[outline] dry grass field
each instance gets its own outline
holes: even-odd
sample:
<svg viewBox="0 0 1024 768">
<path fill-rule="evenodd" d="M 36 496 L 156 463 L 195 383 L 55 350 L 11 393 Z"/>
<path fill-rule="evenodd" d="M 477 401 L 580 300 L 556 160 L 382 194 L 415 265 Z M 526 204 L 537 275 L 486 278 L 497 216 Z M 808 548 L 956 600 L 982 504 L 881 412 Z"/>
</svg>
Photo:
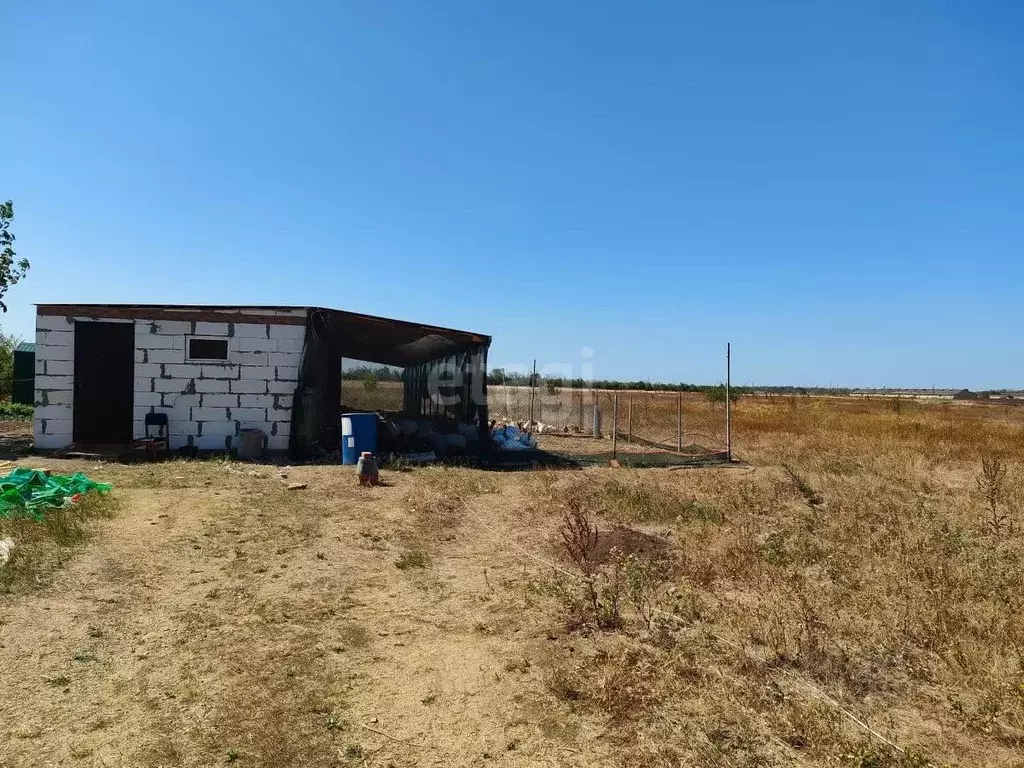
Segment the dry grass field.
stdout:
<svg viewBox="0 0 1024 768">
<path fill-rule="evenodd" d="M 350 469 L 333 466 L 290 467 L 287 480 L 309 485 L 290 492 L 273 467 L 214 460 L 124 466 L 34 458 L 20 462 L 64 472 L 80 470 L 116 486 L 111 496 L 41 525 L 0 520 L 0 532 L 19 543 L 0 586 L 0 766 L 703 766 L 850 766 L 856 768 L 1024 765 L 1024 559 L 1024 409 L 973 406 L 802 399 L 739 402 L 734 410 L 737 466 L 711 469 L 502 472 L 435 468 L 383 473 L 384 487 L 358 488 Z"/>
</svg>

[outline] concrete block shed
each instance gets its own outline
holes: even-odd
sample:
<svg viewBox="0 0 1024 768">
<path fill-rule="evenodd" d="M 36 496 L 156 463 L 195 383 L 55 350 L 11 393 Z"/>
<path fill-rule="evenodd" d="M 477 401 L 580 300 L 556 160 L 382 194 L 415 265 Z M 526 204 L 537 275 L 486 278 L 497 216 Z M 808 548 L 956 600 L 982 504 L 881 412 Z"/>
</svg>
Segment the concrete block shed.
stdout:
<svg viewBox="0 0 1024 768">
<path fill-rule="evenodd" d="M 35 449 L 58 450 L 73 447 L 127 445 L 146 434 L 145 415 L 153 411 L 167 414 L 170 447 L 220 451 L 236 449 L 241 429 L 262 429 L 267 451 L 297 455 L 338 446 L 341 356 L 404 367 L 405 414 L 463 421 L 486 421 L 486 353 L 491 338 L 478 334 L 317 307 L 253 306 L 124 305 L 37 305 L 35 373 Z M 455 398 L 448 373 L 441 376 L 445 385 L 437 395 L 438 370 L 459 373 Z"/>
</svg>

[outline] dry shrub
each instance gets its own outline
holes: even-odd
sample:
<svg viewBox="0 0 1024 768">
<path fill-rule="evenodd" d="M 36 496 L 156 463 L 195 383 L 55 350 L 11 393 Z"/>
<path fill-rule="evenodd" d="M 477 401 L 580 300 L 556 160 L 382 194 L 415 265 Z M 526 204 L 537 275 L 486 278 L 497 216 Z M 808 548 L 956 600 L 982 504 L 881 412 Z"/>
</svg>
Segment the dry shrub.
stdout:
<svg viewBox="0 0 1024 768">
<path fill-rule="evenodd" d="M 578 570 L 585 604 L 589 607 L 590 617 L 599 628 L 612 629 L 621 625 L 620 605 L 622 577 L 621 568 L 617 558 L 609 568 L 595 558 L 600 535 L 596 526 L 585 507 L 586 501 L 582 494 L 567 496 L 560 533 L 565 553 Z"/>
<path fill-rule="evenodd" d="M 976 481 L 978 492 L 985 504 L 985 513 L 983 521 L 983 528 L 986 533 L 998 537 L 1005 531 L 1012 534 L 1014 522 L 1006 505 L 1007 497 L 1007 467 L 999 457 L 985 456 L 982 459 L 982 470 Z"/>
</svg>

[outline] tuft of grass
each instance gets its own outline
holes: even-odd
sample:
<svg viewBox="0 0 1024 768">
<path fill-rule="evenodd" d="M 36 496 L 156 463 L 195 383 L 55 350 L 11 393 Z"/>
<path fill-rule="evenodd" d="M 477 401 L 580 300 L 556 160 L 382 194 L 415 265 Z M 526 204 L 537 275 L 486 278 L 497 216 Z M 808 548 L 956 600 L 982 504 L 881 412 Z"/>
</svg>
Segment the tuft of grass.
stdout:
<svg viewBox="0 0 1024 768">
<path fill-rule="evenodd" d="M 326 719 L 326 728 L 329 730 L 347 730 L 350 724 L 349 721 L 332 714 Z"/>
<path fill-rule="evenodd" d="M 0 594 L 28 590 L 45 584 L 49 576 L 65 562 L 74 548 L 89 540 L 92 520 L 112 517 L 117 507 L 115 499 L 109 494 L 88 493 L 75 504 L 47 510 L 41 522 L 28 518 L 0 519 L 0 538 L 9 537 L 15 545 L 8 562 L 0 571 Z"/>
<path fill-rule="evenodd" d="M 395 566 L 401 570 L 405 570 L 413 568 L 426 568 L 429 563 L 429 558 L 427 554 L 420 550 L 411 550 L 404 553 L 394 561 Z"/>
<path fill-rule="evenodd" d="M 347 745 L 344 750 L 344 756 L 350 760 L 361 760 L 364 756 L 364 748 L 359 744 L 353 743 Z"/>
<path fill-rule="evenodd" d="M 652 480 L 643 470 L 632 470 L 620 476 L 610 478 L 596 488 L 584 480 L 569 490 L 569 494 L 583 495 L 587 507 L 596 513 L 618 521 L 630 523 L 674 523 L 697 522 L 720 524 L 724 522 L 724 513 L 719 507 L 711 503 L 690 498 L 668 484 Z"/>
</svg>

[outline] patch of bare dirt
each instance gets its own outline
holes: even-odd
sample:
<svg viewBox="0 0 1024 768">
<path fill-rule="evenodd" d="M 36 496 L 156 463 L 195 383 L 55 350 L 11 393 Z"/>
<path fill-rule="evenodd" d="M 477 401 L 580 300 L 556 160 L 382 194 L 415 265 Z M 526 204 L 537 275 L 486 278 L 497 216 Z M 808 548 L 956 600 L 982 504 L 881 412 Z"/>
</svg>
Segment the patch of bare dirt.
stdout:
<svg viewBox="0 0 1024 768">
<path fill-rule="evenodd" d="M 55 472 L 84 471 L 95 479 L 113 482 L 120 503 L 118 517 L 98 523 L 92 541 L 74 554 L 48 587 L 22 595 L 0 596 L 0 660 L 5 694 L 0 698 L 0 767 L 51 765 L 145 766 L 267 766 L 592 765 L 607 748 L 591 743 L 601 726 L 568 709 L 552 708 L 540 661 L 550 641 L 523 610 L 519 559 L 479 525 L 454 525 L 446 498 L 496 492 L 465 471 L 441 476 L 427 471 L 389 475 L 389 487 L 359 488 L 347 467 L 294 467 L 288 479 L 309 484 L 305 491 L 287 491 L 271 469 L 209 461 L 126 466 L 48 459 Z M 395 560 L 413 547 L 426 550 L 427 566 L 401 570 Z M 430 535 L 430 521 L 441 522 L 443 535 Z"/>
<path fill-rule="evenodd" d="M 609 529 L 599 529 L 597 539 L 592 554 L 593 561 L 600 564 L 607 564 L 617 557 L 625 557 L 634 556 L 638 558 L 653 561 L 668 561 L 671 556 L 671 544 L 664 539 L 623 525 L 617 525 Z"/>
</svg>

